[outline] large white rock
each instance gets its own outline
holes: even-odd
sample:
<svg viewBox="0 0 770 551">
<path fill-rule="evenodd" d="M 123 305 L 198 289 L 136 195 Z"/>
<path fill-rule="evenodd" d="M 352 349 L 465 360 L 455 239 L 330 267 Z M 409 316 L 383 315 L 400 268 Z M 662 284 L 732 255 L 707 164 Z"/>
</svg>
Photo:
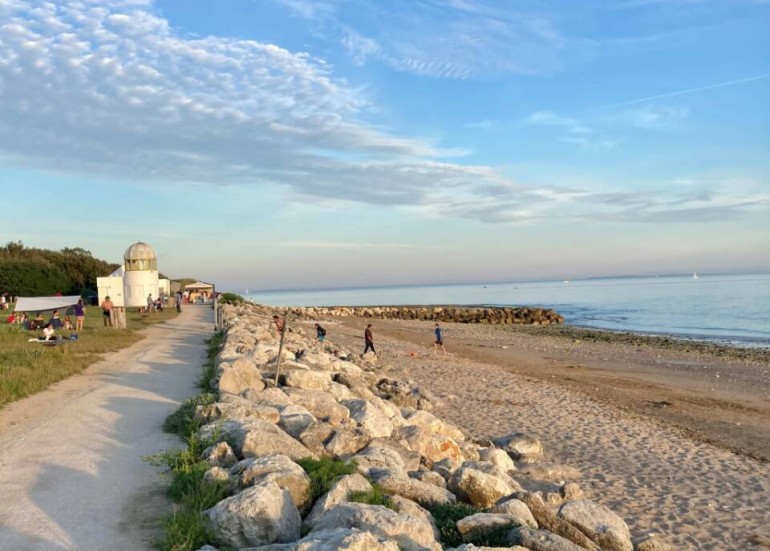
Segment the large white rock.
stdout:
<svg viewBox="0 0 770 551">
<path fill-rule="evenodd" d="M 372 438 L 366 429 L 360 427 L 356 427 L 350 430 L 342 428 L 336 428 L 331 438 L 325 443 L 324 450 L 334 457 L 347 457 L 357 453 L 366 447 L 370 442 Z"/>
<path fill-rule="evenodd" d="M 276 426 L 260 420 L 254 420 L 248 425 L 248 430 L 242 440 L 240 448 L 242 457 L 259 457 L 268 455 L 283 454 L 293 459 L 316 456 L 310 450 Z"/>
<path fill-rule="evenodd" d="M 399 551 L 398 545 L 395 541 L 382 539 L 368 532 L 362 532 L 357 530 L 344 528 L 335 528 L 312 533 L 297 542 L 286 544 L 275 544 L 253 548 L 244 551 Z"/>
<path fill-rule="evenodd" d="M 546 530 L 536 530 L 528 527 L 522 526 L 511 531 L 511 536 L 510 543 L 514 545 L 520 545 L 532 551 L 585 551 L 585 548 L 573 543 L 567 539 Z"/>
<path fill-rule="evenodd" d="M 447 458 L 457 461 L 463 461 L 463 455 L 457 443 L 452 439 L 446 436 L 439 434 L 432 434 L 428 429 L 415 425 L 407 425 L 396 430 L 393 435 L 392 439 L 409 449 L 419 454 L 427 459 L 431 462 L 437 462 Z"/>
<path fill-rule="evenodd" d="M 460 442 L 465 440 L 465 435 L 460 429 L 443 421 L 427 411 L 423 410 L 417 410 L 404 417 L 406 425 L 416 425 L 426 429 L 433 434 L 439 434 L 450 438 L 456 442 Z"/>
<path fill-rule="evenodd" d="M 248 400 L 255 404 L 273 407 L 280 410 L 294 402 L 279 388 L 270 387 L 258 394 L 250 394 L 246 395 Z"/>
<path fill-rule="evenodd" d="M 492 513 L 498 513 L 508 515 L 515 518 L 519 524 L 535 528 L 539 527 L 532 513 L 527 505 L 518 499 L 509 499 L 495 505 L 490 511 Z"/>
<path fill-rule="evenodd" d="M 452 503 L 456 501 L 455 495 L 445 489 L 408 477 L 402 471 L 398 473 L 388 472 L 379 475 L 375 477 L 375 482 L 381 486 L 387 493 L 401 496 L 415 502 L 424 507 L 430 508 L 434 505 Z"/>
<path fill-rule="evenodd" d="M 353 457 L 357 465 L 358 471 L 365 476 L 370 476 L 380 471 L 391 471 L 400 472 L 406 475 L 406 470 L 404 467 L 404 462 L 400 454 L 391 448 L 369 446 Z"/>
<path fill-rule="evenodd" d="M 301 508 L 307 506 L 311 497 L 311 481 L 307 474 L 300 466 L 285 455 L 272 455 L 256 458 L 250 458 L 240 462 L 230 469 L 230 474 L 237 477 L 240 487 L 244 488 L 250 486 L 259 485 L 268 482 L 274 482 L 289 491 L 295 504 Z"/>
<path fill-rule="evenodd" d="M 341 477 L 332 484 L 329 491 L 322 495 L 316 502 L 304 521 L 306 525 L 313 527 L 318 519 L 325 513 L 333 507 L 347 500 L 350 494 L 354 492 L 368 492 L 372 490 L 370 482 L 363 476 L 357 473 Z"/>
<path fill-rule="evenodd" d="M 423 518 L 394 512 L 382 506 L 356 503 L 341 503 L 328 511 L 318 519 L 312 532 L 336 527 L 353 528 L 370 532 L 385 539 L 396 541 L 401 549 L 405 551 L 441 551 L 441 545 L 435 540 L 432 526 Z"/>
<path fill-rule="evenodd" d="M 345 400 L 341 402 L 350 412 L 350 417 L 356 421 L 361 427 L 365 429 L 374 437 L 382 437 L 386 438 L 390 437 L 393 432 L 393 425 L 386 415 L 379 409 L 366 400 L 359 399 L 357 400 Z"/>
<path fill-rule="evenodd" d="M 488 447 L 489 448 L 481 448 L 479 454 L 481 460 L 490 462 L 500 469 L 503 472 L 507 473 L 516 470 L 515 464 L 507 452 L 500 449 Z"/>
<path fill-rule="evenodd" d="M 206 512 L 217 539 L 227 545 L 237 548 L 241 548 L 279 542 L 290 542 L 300 538 L 301 518 L 288 490 L 282 489 L 272 481 L 262 485 L 254 486 L 221 501 Z"/>
<path fill-rule="evenodd" d="M 507 496 L 521 488 L 506 475 L 496 474 L 491 474 L 465 464 L 452 474 L 448 482 L 448 489 L 454 493 L 459 499 L 465 500 L 477 507 L 484 509 L 490 508 L 501 498 Z"/>
<path fill-rule="evenodd" d="M 536 460 L 543 457 L 543 448 L 541 442 L 536 437 L 523 433 L 512 433 L 496 439 L 494 441 L 495 446 L 504 450 L 510 454 L 514 459 L 531 460 Z"/>
<path fill-rule="evenodd" d="M 349 388 L 343 385 L 336 382 L 332 382 L 328 390 L 328 392 L 335 400 L 339 402 L 343 400 L 356 399 L 356 395 L 351 392 Z"/>
<path fill-rule="evenodd" d="M 286 372 L 285 377 L 286 386 L 295 388 L 299 388 L 309 390 L 320 390 L 324 391 L 328 390 L 332 381 L 330 372 L 323 372 L 304 370 L 293 369 Z"/>
<path fill-rule="evenodd" d="M 203 453 L 203 459 L 207 461 L 211 466 L 229 468 L 237 462 L 237 459 L 231 447 L 225 442 L 220 442 L 205 449 Z"/>
<path fill-rule="evenodd" d="M 291 436 L 297 438 L 309 426 L 316 421 L 312 414 L 305 408 L 299 405 L 291 405 L 284 408 L 280 413 L 280 417 L 279 426 Z"/>
<path fill-rule="evenodd" d="M 328 423 L 335 427 L 345 426 L 350 417 L 350 412 L 346 407 L 338 403 L 329 393 L 317 390 L 290 388 L 285 388 L 286 393 L 293 402 L 303 406 L 317 419 Z"/>
<path fill-rule="evenodd" d="M 623 519 L 606 507 L 589 500 L 573 500 L 564 503 L 560 508 L 557 515 L 578 527 L 584 534 L 606 551 L 632 551 L 633 547 L 629 529 Z"/>
<path fill-rule="evenodd" d="M 238 395 L 243 391 L 247 389 L 252 389 L 257 391 L 261 391 L 265 389 L 265 383 L 262 379 L 261 374 L 253 362 L 244 358 L 239 358 L 228 367 L 221 370 L 218 386 L 220 393 L 226 393 Z"/>
</svg>

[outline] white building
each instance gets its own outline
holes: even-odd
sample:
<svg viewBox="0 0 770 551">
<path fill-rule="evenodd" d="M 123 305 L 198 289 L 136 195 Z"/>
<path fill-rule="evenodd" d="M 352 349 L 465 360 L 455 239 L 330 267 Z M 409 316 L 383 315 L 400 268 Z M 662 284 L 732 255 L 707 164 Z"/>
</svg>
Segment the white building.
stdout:
<svg viewBox="0 0 770 551">
<path fill-rule="evenodd" d="M 157 258 L 151 246 L 143 242 L 136 242 L 124 252 L 124 264 L 109 276 L 97 278 L 98 293 L 100 304 L 108 295 L 115 306 L 141 307 L 146 306 L 148 295 L 152 295 L 153 299 L 159 296 L 167 298 L 170 294 L 170 281 L 166 279 L 159 279 L 157 267 Z"/>
</svg>

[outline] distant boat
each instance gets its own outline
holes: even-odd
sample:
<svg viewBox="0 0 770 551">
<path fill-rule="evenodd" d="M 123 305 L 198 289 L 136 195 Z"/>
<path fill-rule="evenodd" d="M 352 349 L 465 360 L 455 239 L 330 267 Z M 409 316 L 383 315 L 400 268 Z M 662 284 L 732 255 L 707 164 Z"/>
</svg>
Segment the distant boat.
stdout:
<svg viewBox="0 0 770 551">
<path fill-rule="evenodd" d="M 699 277 L 696 272 L 693 272 L 693 276 L 691 277 L 695 280 L 700 278 Z"/>
<path fill-rule="evenodd" d="M 563 283 L 568 284 L 569 282 L 569 280 L 564 280 Z"/>
</svg>

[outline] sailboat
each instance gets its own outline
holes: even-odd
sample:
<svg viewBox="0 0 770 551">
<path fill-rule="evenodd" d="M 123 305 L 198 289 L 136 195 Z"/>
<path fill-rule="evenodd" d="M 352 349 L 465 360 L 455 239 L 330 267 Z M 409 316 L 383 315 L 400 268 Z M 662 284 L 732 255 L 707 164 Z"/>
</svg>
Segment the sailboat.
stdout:
<svg viewBox="0 0 770 551">
<path fill-rule="evenodd" d="M 699 279 L 699 275 L 698 277 L 697 272 L 693 272 L 693 276 L 692 276 L 694 280 L 695 280 Z"/>
</svg>

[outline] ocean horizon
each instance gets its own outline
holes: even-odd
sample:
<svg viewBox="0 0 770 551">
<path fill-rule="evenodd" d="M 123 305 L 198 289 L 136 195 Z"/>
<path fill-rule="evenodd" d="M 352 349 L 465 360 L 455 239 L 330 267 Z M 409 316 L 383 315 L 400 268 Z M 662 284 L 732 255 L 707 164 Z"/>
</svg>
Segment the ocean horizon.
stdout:
<svg viewBox="0 0 770 551">
<path fill-rule="evenodd" d="M 566 325 L 570 326 L 702 340 L 744 346 L 770 347 L 770 272 L 734 274 L 696 274 L 656 276 L 616 276 L 557 281 L 521 281 L 517 282 L 359 287 L 327 289 L 274 290 L 245 293 L 245 298 L 257 303 L 274 306 L 476 305 L 499 306 L 528 306 L 552 308 L 564 316 Z"/>
</svg>

